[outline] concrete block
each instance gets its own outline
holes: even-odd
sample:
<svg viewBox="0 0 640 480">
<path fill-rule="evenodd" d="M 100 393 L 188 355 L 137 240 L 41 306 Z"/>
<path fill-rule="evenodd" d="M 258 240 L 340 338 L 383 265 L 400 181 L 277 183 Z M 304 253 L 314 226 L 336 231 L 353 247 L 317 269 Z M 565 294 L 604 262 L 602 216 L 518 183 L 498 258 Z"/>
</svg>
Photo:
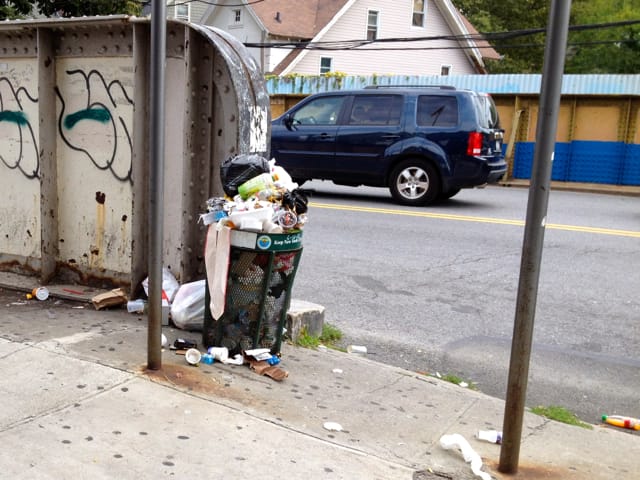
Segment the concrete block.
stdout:
<svg viewBox="0 0 640 480">
<path fill-rule="evenodd" d="M 292 299 L 290 303 L 290 307 L 287 312 L 286 323 L 287 336 L 294 342 L 298 340 L 303 329 L 310 335 L 319 337 L 322 333 L 324 321 L 324 307 L 320 305 L 300 300 Z"/>
</svg>

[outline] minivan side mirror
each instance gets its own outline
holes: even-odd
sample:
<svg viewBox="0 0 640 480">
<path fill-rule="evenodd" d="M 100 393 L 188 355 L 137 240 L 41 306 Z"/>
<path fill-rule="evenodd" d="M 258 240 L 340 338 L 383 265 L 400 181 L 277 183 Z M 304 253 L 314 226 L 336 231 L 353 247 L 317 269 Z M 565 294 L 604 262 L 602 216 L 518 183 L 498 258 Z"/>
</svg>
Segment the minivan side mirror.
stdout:
<svg viewBox="0 0 640 480">
<path fill-rule="evenodd" d="M 283 122 L 287 129 L 292 130 L 293 122 L 293 118 L 291 114 L 286 114 L 283 120 Z"/>
</svg>

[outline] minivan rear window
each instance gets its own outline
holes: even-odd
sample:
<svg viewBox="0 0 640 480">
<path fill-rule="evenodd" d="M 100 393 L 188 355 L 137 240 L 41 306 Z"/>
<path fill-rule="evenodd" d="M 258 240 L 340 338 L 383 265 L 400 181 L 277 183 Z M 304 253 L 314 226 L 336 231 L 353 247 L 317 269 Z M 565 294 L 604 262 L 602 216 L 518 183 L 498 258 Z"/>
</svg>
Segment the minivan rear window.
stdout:
<svg viewBox="0 0 640 480">
<path fill-rule="evenodd" d="M 488 94 L 484 93 L 477 93 L 474 98 L 476 99 L 476 106 L 479 116 L 479 122 L 483 128 L 500 128 L 500 125 L 498 112 L 492 97 Z"/>
<path fill-rule="evenodd" d="M 422 95 L 418 98 L 416 122 L 420 126 L 450 127 L 458 125 L 458 106 L 457 97 L 453 96 L 429 95 Z"/>
</svg>

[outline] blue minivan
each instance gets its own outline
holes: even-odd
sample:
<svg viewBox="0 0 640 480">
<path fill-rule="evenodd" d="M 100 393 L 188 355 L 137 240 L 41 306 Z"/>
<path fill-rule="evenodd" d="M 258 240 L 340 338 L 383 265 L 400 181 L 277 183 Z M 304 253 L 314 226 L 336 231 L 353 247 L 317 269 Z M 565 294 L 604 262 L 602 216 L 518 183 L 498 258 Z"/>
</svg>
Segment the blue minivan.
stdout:
<svg viewBox="0 0 640 480">
<path fill-rule="evenodd" d="M 335 184 L 354 186 L 363 185 L 388 188 L 396 201 L 405 205 L 426 205 L 452 197 L 463 188 L 477 187 L 500 180 L 507 168 L 502 149 L 504 130 L 500 129 L 498 113 L 492 98 L 487 94 L 445 86 L 421 87 L 375 87 L 359 90 L 328 92 L 309 96 L 272 122 L 271 143 L 271 156 L 300 184 L 312 179 L 332 180 Z"/>
</svg>

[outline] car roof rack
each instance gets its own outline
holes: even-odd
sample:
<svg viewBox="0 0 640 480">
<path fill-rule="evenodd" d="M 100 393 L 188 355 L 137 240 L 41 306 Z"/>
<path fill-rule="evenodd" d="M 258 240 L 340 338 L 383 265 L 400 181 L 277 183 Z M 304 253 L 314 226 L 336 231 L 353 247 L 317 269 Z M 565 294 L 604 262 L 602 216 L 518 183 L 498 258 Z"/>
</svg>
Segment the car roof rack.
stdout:
<svg viewBox="0 0 640 480">
<path fill-rule="evenodd" d="M 368 85 L 363 88 L 367 89 L 390 88 L 434 88 L 446 90 L 456 90 L 456 87 L 451 85 L 417 85 L 411 84 L 413 85 Z"/>
</svg>

